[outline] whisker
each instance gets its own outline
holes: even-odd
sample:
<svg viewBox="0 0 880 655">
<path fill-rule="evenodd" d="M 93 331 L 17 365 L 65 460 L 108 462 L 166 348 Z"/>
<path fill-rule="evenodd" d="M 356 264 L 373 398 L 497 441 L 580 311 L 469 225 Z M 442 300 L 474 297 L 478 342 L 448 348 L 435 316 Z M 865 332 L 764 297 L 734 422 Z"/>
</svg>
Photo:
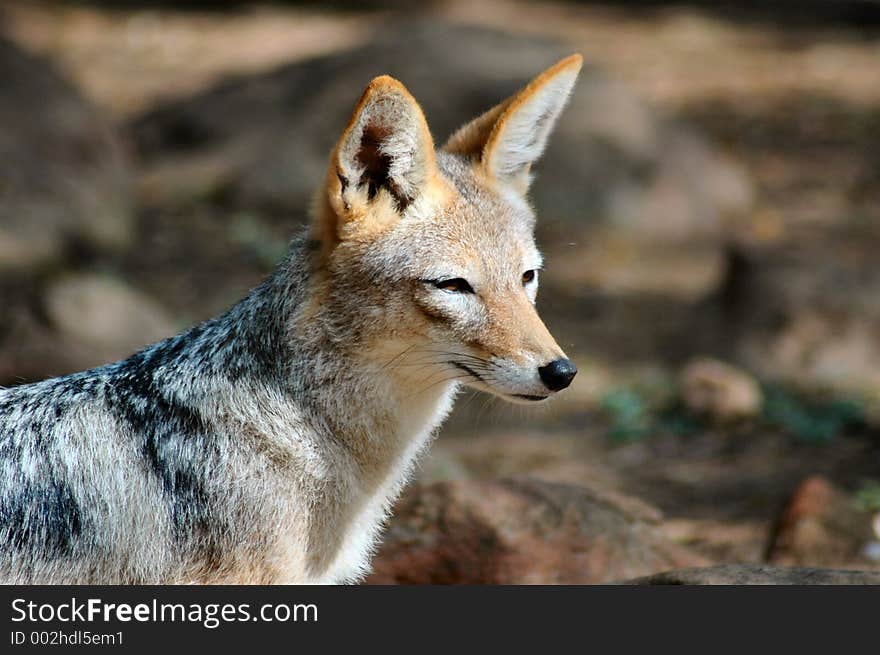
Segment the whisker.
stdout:
<svg viewBox="0 0 880 655">
<path fill-rule="evenodd" d="M 457 380 L 466 379 L 470 376 L 460 375 L 453 375 L 433 382 L 413 393 L 408 395 L 403 398 L 404 400 L 420 394 L 425 392 L 434 387 L 438 385 Z"/>
<path fill-rule="evenodd" d="M 432 348 L 420 348 L 409 346 L 396 354 L 385 363 L 380 370 L 410 368 L 418 367 L 427 374 L 413 385 L 417 389 L 404 398 L 411 398 L 441 384 L 455 380 L 466 381 L 470 380 L 491 387 L 498 386 L 500 381 L 497 376 L 495 366 L 485 358 L 452 350 Z M 494 396 L 490 393 L 479 412 L 478 419 L 485 412 Z M 457 369 L 453 374 L 449 367 Z M 472 402 L 472 397 L 468 402 Z"/>
<path fill-rule="evenodd" d="M 478 395 L 476 391 L 472 391 L 467 399 L 460 406 L 460 410 L 458 411 L 463 411 L 472 404 L 474 400 Z"/>
<path fill-rule="evenodd" d="M 475 423 L 479 423 L 484 415 L 489 405 L 493 400 L 495 396 L 487 394 L 483 402 L 475 420 Z"/>
<path fill-rule="evenodd" d="M 403 350 L 393 357 L 380 368 L 380 372 L 384 370 L 411 350 L 416 347 L 413 345 Z"/>
<path fill-rule="evenodd" d="M 434 350 L 426 349 L 426 352 L 433 352 L 450 356 L 461 357 L 475 361 L 478 361 L 482 363 L 489 364 L 489 360 L 471 354 L 448 350 Z"/>
</svg>

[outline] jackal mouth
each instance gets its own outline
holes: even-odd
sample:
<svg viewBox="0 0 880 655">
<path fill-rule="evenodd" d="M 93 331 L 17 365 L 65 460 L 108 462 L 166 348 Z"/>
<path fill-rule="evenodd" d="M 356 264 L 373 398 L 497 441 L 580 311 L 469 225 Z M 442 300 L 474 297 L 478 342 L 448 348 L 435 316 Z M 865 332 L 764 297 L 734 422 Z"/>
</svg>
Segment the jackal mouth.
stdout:
<svg viewBox="0 0 880 655">
<path fill-rule="evenodd" d="M 454 361 L 447 362 L 453 366 L 464 372 L 487 387 L 487 390 L 510 400 L 514 399 L 532 402 L 538 402 L 543 401 L 549 398 L 550 394 L 544 395 L 520 394 L 511 394 L 498 391 L 493 388 L 484 377 L 467 365 Z"/>
<path fill-rule="evenodd" d="M 511 394 L 515 397 L 521 399 L 535 402 L 540 401 L 546 400 L 550 395 L 540 395 L 518 394 Z"/>
<path fill-rule="evenodd" d="M 469 367 L 465 365 L 455 361 L 449 361 L 448 363 L 466 373 L 478 381 L 484 384 L 488 384 L 484 378 L 475 371 Z"/>
</svg>

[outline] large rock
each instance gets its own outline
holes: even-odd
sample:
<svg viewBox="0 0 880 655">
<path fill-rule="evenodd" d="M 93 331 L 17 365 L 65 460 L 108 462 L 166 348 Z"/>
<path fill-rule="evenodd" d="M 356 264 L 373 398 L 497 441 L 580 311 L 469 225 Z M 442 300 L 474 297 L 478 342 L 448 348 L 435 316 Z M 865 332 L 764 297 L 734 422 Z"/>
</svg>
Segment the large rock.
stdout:
<svg viewBox="0 0 880 655">
<path fill-rule="evenodd" d="M 835 487 L 830 481 L 821 476 L 811 476 L 801 483 L 789 499 L 777 522 L 768 549 L 769 562 L 780 565 L 821 566 L 842 566 L 856 561 L 868 566 L 871 562 L 863 558 L 864 548 L 872 541 L 872 514 L 857 507 L 852 496 Z"/>
<path fill-rule="evenodd" d="M 710 417 L 719 421 L 728 421 L 755 417 L 762 411 L 762 394 L 758 382 L 747 373 L 727 363 L 711 358 L 702 357 L 693 360 L 682 370 L 681 381 L 681 390 L 683 402 L 688 409 L 696 414 Z"/>
<path fill-rule="evenodd" d="M 649 574 L 671 568 L 706 564 L 706 560 L 667 540 L 658 528 L 659 513 L 635 499 L 577 486 L 549 483 L 525 477 L 491 481 L 455 481 L 411 488 L 398 505 L 381 549 L 373 562 L 374 573 L 366 580 L 370 583 L 501 584 L 585 584 L 606 582 Z"/>
<path fill-rule="evenodd" d="M 875 229 L 861 232 L 825 234 L 821 239 L 809 239 L 797 246 L 778 244 L 732 251 L 724 284 L 721 288 L 718 336 L 732 346 L 732 354 L 762 377 L 798 386 L 818 387 L 862 398 L 875 416 L 880 417 L 880 305 L 877 300 L 880 289 L 880 269 L 875 264 L 880 235 Z"/>
<path fill-rule="evenodd" d="M 10 298 L 16 309 L 6 320 L 0 340 L 0 385 L 32 381 L 85 369 L 124 358 L 144 346 L 174 334 L 179 327 L 165 309 L 154 299 L 119 279 L 90 273 L 69 273 L 50 280 L 45 286 L 33 281 Z M 35 297 L 42 298 L 42 303 L 32 301 Z"/>
<path fill-rule="evenodd" d="M 71 246 L 75 251 L 83 246 L 102 249 L 117 249 L 129 243 L 132 229 L 130 197 L 131 177 L 123 150 L 109 123 L 75 89 L 59 76 L 47 62 L 24 52 L 0 36 L 0 211 L 0 273 L 27 268 L 58 259 Z"/>
<path fill-rule="evenodd" d="M 56 280 L 45 290 L 45 311 L 51 323 L 62 338 L 81 342 L 107 351 L 111 357 L 120 356 L 156 341 L 172 336 L 175 332 L 175 324 L 164 308 L 151 298 L 118 279 L 94 274 L 69 274 Z"/>
<path fill-rule="evenodd" d="M 880 572 L 813 568 L 779 567 L 751 564 L 723 564 L 708 567 L 669 571 L 629 581 L 625 584 L 648 585 L 875 585 L 880 584 Z"/>
<path fill-rule="evenodd" d="M 290 65 L 268 74 L 231 81 L 190 100 L 173 103 L 147 114 L 132 126 L 147 171 L 141 183 L 146 198 L 157 202 L 206 195 L 240 206 L 278 209 L 287 217 L 295 210 L 302 217 L 317 183 L 323 178 L 329 153 L 364 86 L 375 75 L 389 73 L 403 81 L 422 104 L 439 145 L 455 128 L 503 99 L 571 49 L 557 43 L 481 29 L 425 21 L 385 27 L 374 42 L 354 50 Z M 752 189 L 742 170 L 721 158 L 694 133 L 665 121 L 619 83 L 590 66 L 586 67 L 539 170 L 533 196 L 545 219 L 540 222 L 546 238 L 557 233 L 559 242 L 577 241 L 585 231 L 610 230 L 647 244 L 715 241 L 726 215 L 741 212 L 751 203 Z"/>
</svg>

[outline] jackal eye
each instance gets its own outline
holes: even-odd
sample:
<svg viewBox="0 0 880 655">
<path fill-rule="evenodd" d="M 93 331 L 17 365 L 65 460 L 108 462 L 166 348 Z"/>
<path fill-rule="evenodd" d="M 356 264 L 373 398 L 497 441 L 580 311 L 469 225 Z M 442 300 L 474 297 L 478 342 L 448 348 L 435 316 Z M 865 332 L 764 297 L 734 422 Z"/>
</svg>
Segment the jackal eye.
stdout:
<svg viewBox="0 0 880 655">
<path fill-rule="evenodd" d="M 441 290 L 459 293 L 474 293 L 474 291 L 470 284 L 464 278 L 456 278 L 444 280 L 436 281 L 433 283 L 435 287 Z"/>
<path fill-rule="evenodd" d="M 533 269 L 525 272 L 522 276 L 522 282 L 524 286 L 530 283 L 535 280 L 536 276 L 536 271 Z"/>
</svg>

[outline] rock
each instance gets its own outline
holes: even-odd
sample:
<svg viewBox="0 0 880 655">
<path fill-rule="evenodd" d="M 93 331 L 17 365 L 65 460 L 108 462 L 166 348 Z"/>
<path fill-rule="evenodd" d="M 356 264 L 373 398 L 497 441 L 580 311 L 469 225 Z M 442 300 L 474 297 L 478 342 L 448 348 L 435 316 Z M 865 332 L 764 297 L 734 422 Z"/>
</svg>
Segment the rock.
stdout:
<svg viewBox="0 0 880 655">
<path fill-rule="evenodd" d="M 872 514 L 858 508 L 852 497 L 838 489 L 828 480 L 821 476 L 812 476 L 799 485 L 788 501 L 778 520 L 767 550 L 768 559 L 772 564 L 811 566 L 839 566 L 861 560 L 872 537 Z M 866 558 L 865 564 L 872 564 Z"/>
<path fill-rule="evenodd" d="M 762 411 L 762 393 L 757 381 L 750 375 L 730 365 L 715 359 L 707 358 L 698 358 L 687 364 L 681 376 L 682 398 L 687 408 L 696 414 L 707 415 L 719 421 L 727 421 L 755 417 Z"/>
<path fill-rule="evenodd" d="M 68 246 L 120 249 L 130 241 L 133 226 L 130 195 L 131 177 L 124 152 L 108 121 L 44 61 L 24 52 L 7 40 L 0 38 L 0 162 L 0 272 L 24 269 L 59 258 Z"/>
<path fill-rule="evenodd" d="M 777 364 L 776 376 L 788 379 L 810 380 L 815 384 L 844 393 L 864 394 L 875 400 L 880 400 L 880 323 L 864 316 L 857 316 L 852 308 L 845 315 L 822 312 L 814 306 L 811 310 L 793 310 L 778 331 L 763 344 L 750 344 L 771 362 Z"/>
<path fill-rule="evenodd" d="M 410 488 L 399 503 L 367 582 L 378 584 L 404 583 L 467 584 L 584 584 L 608 582 L 682 566 L 704 565 L 706 560 L 665 539 L 658 526 L 659 514 L 640 503 L 612 494 L 573 485 L 555 484 L 528 478 L 513 478 L 500 480 L 444 482 Z"/>
<path fill-rule="evenodd" d="M 91 273 L 63 274 L 42 288 L 34 281 L 23 281 L 20 291 L 0 291 L 11 298 L 16 307 L 4 324 L 0 340 L 0 386 L 43 379 L 89 368 L 126 357 L 144 346 L 172 335 L 178 331 L 178 327 L 163 306 L 121 280 Z"/>
<path fill-rule="evenodd" d="M 796 245 L 782 244 L 733 250 L 721 294 L 723 323 L 717 331 L 734 356 L 763 378 L 802 388 L 826 389 L 836 394 L 861 398 L 874 416 L 880 416 L 880 305 L 876 302 L 880 289 L 880 269 L 874 265 L 880 237 L 875 230 L 857 234 L 833 233 Z"/>
<path fill-rule="evenodd" d="M 693 568 L 669 571 L 628 581 L 623 584 L 640 585 L 875 585 L 880 584 L 880 572 L 813 568 L 790 568 L 751 564 L 723 564 L 702 568 Z"/>
<path fill-rule="evenodd" d="M 76 341 L 107 352 L 113 358 L 124 356 L 139 348 L 172 335 L 176 332 L 173 320 L 158 303 L 120 280 L 94 274 L 64 275 L 52 283 L 44 293 L 45 311 L 51 323 L 63 339 Z"/>
<path fill-rule="evenodd" d="M 590 248 L 559 248 L 552 256 L 554 266 L 551 281 L 560 287 L 578 290 L 588 288 L 601 290 L 616 297 L 636 296 L 650 294 L 666 299 L 674 298 L 690 304 L 703 299 L 718 287 L 724 275 L 724 255 L 715 243 L 694 244 L 685 250 L 681 245 L 634 241 L 625 233 L 610 233 L 606 231 L 590 236 Z"/>
<path fill-rule="evenodd" d="M 460 125 L 508 96 L 534 75 L 570 51 L 568 47 L 553 42 L 431 20 L 385 26 L 375 41 L 358 49 L 285 66 L 271 73 L 230 81 L 191 99 L 168 104 L 136 120 L 130 128 L 147 169 L 141 183 L 147 201 L 160 202 L 207 194 L 242 208 L 270 208 L 302 215 L 326 169 L 328 154 L 366 83 L 375 75 L 388 73 L 405 82 L 423 106 L 439 146 Z M 742 212 L 751 204 L 752 186 L 742 169 L 721 157 L 693 132 L 662 119 L 620 83 L 589 66 L 584 71 L 539 170 L 532 195 L 544 218 L 539 224 L 546 240 L 575 241 L 591 230 L 621 232 L 644 243 L 689 244 L 704 240 L 717 241 L 725 216 Z"/>
</svg>

